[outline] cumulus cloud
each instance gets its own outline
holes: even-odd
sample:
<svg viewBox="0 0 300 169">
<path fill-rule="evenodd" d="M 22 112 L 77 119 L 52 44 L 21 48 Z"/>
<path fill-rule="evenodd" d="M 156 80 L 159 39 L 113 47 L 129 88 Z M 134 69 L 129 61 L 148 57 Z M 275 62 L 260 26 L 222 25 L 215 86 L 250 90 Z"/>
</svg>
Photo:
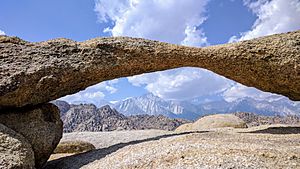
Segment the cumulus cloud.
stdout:
<svg viewBox="0 0 300 169">
<path fill-rule="evenodd" d="M 185 30 L 186 37 L 185 38 L 181 43 L 182 45 L 189 46 L 197 46 L 195 47 L 204 46 L 208 46 L 209 44 L 206 37 L 204 33 L 201 29 L 197 29 L 196 27 L 187 27 Z"/>
<path fill-rule="evenodd" d="M 248 7 L 257 17 L 257 19 L 253 25 L 251 30 L 241 33 L 239 37 L 238 36 L 234 36 L 230 38 L 229 42 L 233 42 L 242 40 L 246 40 L 254 38 L 273 34 L 286 32 L 300 29 L 300 1 L 298 0 L 253 0 L 244 0 L 244 5 Z"/>
<path fill-rule="evenodd" d="M 209 0 L 198 1 L 200 0 L 95 0 L 95 10 L 98 15 L 99 22 L 113 22 L 113 26 L 105 29 L 104 31 L 111 33 L 112 36 L 125 36 L 138 37 L 178 44 L 198 46 L 204 46 L 208 44 L 207 40 L 204 33 L 201 29 L 196 29 L 206 20 L 205 11 L 205 7 Z"/>
<path fill-rule="evenodd" d="M 98 104 L 98 101 L 100 101 L 104 99 L 105 95 L 105 93 L 110 94 L 117 92 L 117 88 L 114 87 L 115 84 L 119 82 L 118 81 L 117 79 L 114 80 L 102 82 L 100 83 L 89 87 L 84 90 L 72 95 L 68 95 L 60 99 L 63 100 L 64 100 L 70 103 L 81 103 L 81 102 Z"/>
<path fill-rule="evenodd" d="M 258 100 L 269 100 L 270 98 L 274 99 L 276 98 L 283 97 L 278 95 L 266 92 L 263 92 L 257 89 L 252 87 L 248 87 L 241 84 L 236 84 L 226 90 L 223 94 L 225 100 L 229 102 L 231 102 L 241 98 L 249 97 Z"/>
<path fill-rule="evenodd" d="M 102 31 L 108 32 L 113 36 L 126 36 L 137 37 L 190 46 L 205 46 L 209 45 L 208 41 L 204 33 L 200 27 L 207 18 L 205 14 L 206 12 L 206 6 L 209 0 L 204 0 L 200 1 L 196 0 L 124 0 L 120 1 L 104 0 L 96 0 L 95 10 L 98 15 L 99 22 L 113 22 L 112 27 L 108 27 Z M 128 81 L 134 85 L 143 87 L 154 94 L 166 99 L 181 99 L 193 97 L 204 93 L 213 92 L 223 89 L 227 85 L 222 77 L 213 75 L 214 74 L 203 69 L 189 68 L 182 68 L 173 70 L 139 75 L 131 77 L 128 77 Z M 206 85 L 205 83 L 208 83 L 212 85 Z"/>
<path fill-rule="evenodd" d="M 0 31 L 0 35 L 5 35 L 5 32 L 1 30 Z"/>
<path fill-rule="evenodd" d="M 106 22 L 112 25 L 102 31 L 110 33 L 113 36 L 124 36 L 139 37 L 190 46 L 205 46 L 209 45 L 208 41 L 201 27 L 207 18 L 206 13 L 206 6 L 209 0 L 205 0 L 201 1 L 197 0 L 95 0 L 95 10 L 98 16 L 99 22 Z M 227 89 L 224 95 L 225 99 L 232 100 L 246 96 L 251 97 L 264 98 L 270 95 L 256 89 L 237 84 L 230 80 L 224 78 L 204 69 L 192 68 L 181 68 L 172 70 L 128 77 L 128 81 L 134 85 L 143 87 L 154 94 L 166 99 L 185 99 L 208 94 L 212 94 Z M 299 13 L 299 1 L 295 0 L 274 0 L 270 1 L 266 0 L 244 0 L 244 5 L 248 7 L 257 17 L 257 21 L 253 24 L 252 29 L 239 35 L 231 37 L 230 42 L 244 40 L 266 35 L 299 29 L 300 16 Z"/>
<path fill-rule="evenodd" d="M 206 70 L 198 68 L 192 68 L 188 68 L 180 69 L 164 71 L 153 73 L 138 75 L 139 76 L 128 77 L 129 82 L 136 86 L 142 86 L 144 85 L 147 90 L 152 93 L 162 98 L 167 99 L 181 100 L 188 99 L 203 95 L 207 95 L 216 93 L 224 90 L 231 86 L 234 82 L 225 78 L 220 76 L 216 76 L 213 72 Z"/>
<path fill-rule="evenodd" d="M 249 8 L 257 17 L 256 21 L 253 25 L 251 30 L 242 33 L 238 36 L 232 36 L 229 40 L 229 42 L 234 42 L 251 39 L 259 37 L 273 34 L 286 32 L 300 29 L 300 0 L 243 0 L 245 6 Z M 271 96 L 279 97 L 279 96 L 258 90 L 254 88 L 244 86 L 244 85 L 239 84 L 229 89 L 224 93 L 224 97 L 229 101 L 235 100 L 239 98 L 247 97 L 251 97 L 257 99 L 265 100 Z"/>
</svg>

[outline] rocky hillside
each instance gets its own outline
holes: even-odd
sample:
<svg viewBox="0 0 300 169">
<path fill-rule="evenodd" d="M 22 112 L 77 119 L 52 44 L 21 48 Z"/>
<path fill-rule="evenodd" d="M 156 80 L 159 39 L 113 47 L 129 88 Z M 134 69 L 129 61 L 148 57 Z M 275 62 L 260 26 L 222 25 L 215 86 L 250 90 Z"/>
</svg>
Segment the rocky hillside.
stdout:
<svg viewBox="0 0 300 169">
<path fill-rule="evenodd" d="M 148 115 L 146 114 L 142 115 L 138 115 L 126 116 L 113 109 L 108 105 L 98 108 L 92 104 L 69 105 L 63 101 L 54 101 L 53 103 L 57 105 L 61 112 L 61 117 L 64 124 L 64 132 L 87 131 L 102 131 L 125 130 L 132 130 L 153 129 L 172 130 L 181 125 L 190 121 L 179 119 L 173 119 L 166 117 L 162 115 Z"/>
<path fill-rule="evenodd" d="M 85 131 L 102 131 L 125 130 L 137 130 L 150 129 L 173 130 L 182 124 L 190 122 L 189 120 L 178 119 L 166 117 L 171 114 L 165 113 L 161 110 L 167 111 L 169 107 L 170 108 L 167 102 L 155 96 L 151 95 L 147 95 L 146 97 L 140 97 L 137 100 L 143 101 L 144 104 L 148 104 L 147 109 L 149 111 L 155 111 L 154 115 L 146 114 L 142 109 L 138 109 L 145 114 L 133 113 L 137 115 L 128 115 L 129 114 L 127 111 L 127 115 L 123 115 L 123 114 L 108 105 L 98 108 L 93 104 L 87 104 L 71 105 L 64 101 L 57 100 L 52 102 L 60 109 L 61 117 L 63 121 L 64 125 L 64 132 Z M 300 117 L 296 115 L 289 115 L 283 116 L 275 115 L 271 114 L 271 116 L 264 116 L 265 113 L 258 114 L 254 113 L 243 112 L 233 113 L 245 121 L 248 127 L 252 126 L 256 126 L 268 124 L 300 124 Z M 198 115 L 198 117 L 205 116 L 211 113 L 209 110 L 206 114 Z M 223 112 L 223 108 L 218 111 Z M 170 117 L 176 117 L 176 114 Z M 133 97 L 130 101 L 134 101 Z M 136 106 L 138 104 L 133 104 Z M 176 106 L 172 107 L 176 108 Z M 179 109 L 181 107 L 177 107 Z"/>
<path fill-rule="evenodd" d="M 293 115 L 283 116 L 263 116 L 252 113 L 242 112 L 238 112 L 240 113 L 235 113 L 235 115 L 244 120 L 246 123 L 248 127 L 263 125 L 278 124 L 286 124 L 293 125 L 297 124 L 300 125 L 300 117 L 298 116 Z"/>
</svg>

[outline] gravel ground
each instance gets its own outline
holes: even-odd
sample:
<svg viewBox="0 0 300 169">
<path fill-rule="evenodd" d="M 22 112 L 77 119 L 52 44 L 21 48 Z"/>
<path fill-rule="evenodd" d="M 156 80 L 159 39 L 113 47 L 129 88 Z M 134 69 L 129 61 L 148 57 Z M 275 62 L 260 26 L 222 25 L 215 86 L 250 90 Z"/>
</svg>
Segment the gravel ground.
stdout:
<svg viewBox="0 0 300 169">
<path fill-rule="evenodd" d="M 111 146 L 120 143 L 124 143 L 136 140 L 140 140 L 154 137 L 158 136 L 173 133 L 169 131 L 159 130 L 132 130 L 130 131 L 123 131 L 103 132 L 82 132 L 64 133 L 61 141 L 71 141 L 78 140 L 85 141 L 91 143 L 97 148 L 103 148 Z"/>
<path fill-rule="evenodd" d="M 165 133 L 165 136 L 160 136 L 137 142 L 133 141 L 128 143 L 119 144 L 87 153 L 72 156 L 52 161 L 46 168 L 79 168 L 92 169 L 97 168 L 102 169 L 129 169 L 136 168 L 140 169 L 151 168 L 160 169 L 171 168 L 175 169 L 220 168 L 268 168 L 272 169 L 281 168 L 300 168 L 300 134 L 288 134 L 244 133 L 238 133 L 232 129 L 224 129 L 200 133 L 185 133 L 179 134 L 173 133 Z M 100 142 L 107 139 L 116 141 L 116 139 L 121 137 L 109 138 L 93 133 L 90 142 L 95 144 L 98 137 Z M 132 131 L 124 131 L 129 138 L 137 137 L 138 133 L 131 134 Z M 105 136 L 109 136 L 116 136 L 114 132 Z"/>
</svg>

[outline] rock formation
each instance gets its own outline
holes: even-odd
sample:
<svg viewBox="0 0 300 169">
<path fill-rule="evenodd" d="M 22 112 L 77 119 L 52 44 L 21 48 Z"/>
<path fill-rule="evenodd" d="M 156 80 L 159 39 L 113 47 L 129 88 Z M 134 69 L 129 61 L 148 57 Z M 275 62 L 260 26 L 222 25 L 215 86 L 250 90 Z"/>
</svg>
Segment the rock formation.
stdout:
<svg viewBox="0 0 300 169">
<path fill-rule="evenodd" d="M 66 141 L 60 142 L 56 148 L 53 153 L 56 154 L 64 154 L 62 153 L 70 154 L 72 153 L 77 154 L 89 151 L 96 149 L 94 145 L 88 142 L 80 141 L 76 141 L 76 140 L 74 141 Z"/>
<path fill-rule="evenodd" d="M 80 166 L 85 169 L 92 169 L 97 168 L 103 169 L 107 168 L 112 169 L 145 169 L 149 168 L 158 169 L 241 169 L 249 168 L 280 169 L 286 168 L 295 169 L 300 169 L 300 152 L 299 143 L 300 139 L 299 135 L 294 134 L 278 135 L 274 134 L 236 133 L 233 131 L 218 131 L 216 132 L 210 132 L 186 134 L 179 135 L 175 137 L 167 137 L 163 139 L 145 142 L 124 147 L 115 151 L 104 157 L 99 159 L 91 158 L 92 153 L 84 156 L 75 156 L 72 158 L 65 158 L 57 161 L 59 168 L 65 169 L 72 168 L 76 168 L 76 166 Z M 94 159 L 89 163 L 82 163 L 89 158 Z M 103 152 L 99 151 L 98 156 Z"/>
<path fill-rule="evenodd" d="M 71 104 L 69 104 L 65 101 L 57 100 L 55 100 L 50 103 L 52 103 L 58 107 L 60 112 L 60 116 L 64 116 L 65 113 L 71 108 L 70 105 Z"/>
<path fill-rule="evenodd" d="M 247 126 L 250 127 L 264 125 L 279 124 L 296 125 L 300 125 L 300 117 L 295 115 L 281 116 L 266 116 L 258 115 L 253 113 L 241 112 L 236 112 L 238 113 L 234 113 L 234 115 L 240 118 L 247 123 Z"/>
<path fill-rule="evenodd" d="M 82 42 L 77 42 L 66 39 L 58 39 L 35 43 L 27 42 L 16 37 L 0 36 L 0 100 L 1 122 L 23 136 L 32 146 L 36 162 L 35 167 L 40 168 L 56 146 L 61 136 L 60 120 L 55 115 L 58 111 L 48 102 L 69 94 L 75 93 L 101 81 L 127 76 L 156 71 L 186 66 L 199 67 L 207 69 L 248 86 L 253 86 L 262 90 L 284 95 L 293 100 L 300 100 L 300 31 L 274 35 L 237 43 L 201 48 L 186 47 L 137 38 L 118 37 L 110 38 L 98 38 Z M 0 165 L 6 165 L 4 158 Z M 32 159 L 29 153 L 26 159 Z M 25 141 L 15 142 L 20 145 Z M 1 146 L 6 144 L 1 142 Z"/>
<path fill-rule="evenodd" d="M 243 120 L 236 116 L 232 114 L 214 114 L 216 115 L 211 115 L 205 116 L 201 118 L 193 123 L 184 124 L 183 126 L 179 126 L 176 130 L 177 131 L 198 131 L 217 128 L 231 127 L 234 128 L 247 128 L 247 126 L 245 122 Z"/>
<path fill-rule="evenodd" d="M 80 168 L 87 169 L 146 169 L 150 168 L 157 169 L 226 169 L 262 168 L 267 169 L 284 169 L 282 168 L 296 169 L 300 169 L 300 139 L 299 135 L 300 131 L 298 125 L 298 131 L 291 132 L 291 128 L 273 127 L 271 132 L 269 128 L 262 128 L 257 128 L 253 129 L 249 128 L 236 129 L 230 128 L 215 129 L 214 131 L 202 132 L 195 131 L 193 132 L 187 132 L 153 131 L 149 130 L 137 131 L 95 132 L 68 133 L 62 137 L 62 141 L 80 140 L 92 143 L 96 148 L 96 150 L 79 155 L 70 156 L 51 161 L 47 164 L 46 169 L 51 169 L 55 168 L 66 169 Z M 290 133 L 285 133 L 288 129 Z M 257 134 L 263 132 L 265 134 Z"/>
<path fill-rule="evenodd" d="M 3 169 L 33 169 L 34 167 L 34 154 L 30 144 L 27 141 L 22 135 L 17 133 L 11 129 L 1 124 L 0 125 L 0 168 Z"/>
<path fill-rule="evenodd" d="M 59 142 L 62 136 L 62 130 L 63 125 L 59 115 L 59 111 L 57 107 L 52 104 L 43 104 L 45 105 L 40 105 L 33 108 L 9 110 L 4 113 L 0 113 L 0 125 L 1 123 L 24 136 L 31 145 L 34 152 L 35 162 L 35 167 L 39 168 L 43 166 L 54 150 Z"/>
<path fill-rule="evenodd" d="M 61 116 L 62 120 L 64 124 L 64 132 L 94 131 L 103 131 L 126 130 L 133 130 L 154 129 L 169 130 L 173 130 L 182 124 L 190 121 L 179 119 L 175 119 L 166 117 L 162 115 L 157 116 L 144 114 L 145 115 L 140 115 L 126 116 L 113 109 L 108 105 L 98 108 L 92 104 L 81 104 L 79 105 L 70 105 L 70 109 Z M 57 106 L 62 110 L 65 105 L 64 103 L 62 108 L 59 107 L 63 104 L 57 104 Z"/>
<path fill-rule="evenodd" d="M 143 39 L 122 37 L 104 38 L 98 38 L 82 42 L 77 42 L 66 39 L 57 39 L 36 43 L 30 43 L 15 37 L 0 36 L 0 73 L 1 77 L 0 84 L 0 107 L 21 107 L 27 105 L 34 105 L 47 102 L 69 94 L 75 93 L 89 86 L 100 82 L 106 80 L 149 72 L 157 71 L 186 66 L 200 67 L 207 69 L 248 86 L 252 86 L 262 90 L 284 95 L 293 100 L 300 100 L 300 31 L 274 35 L 246 41 L 235 43 L 202 48 L 187 47 Z"/>
</svg>

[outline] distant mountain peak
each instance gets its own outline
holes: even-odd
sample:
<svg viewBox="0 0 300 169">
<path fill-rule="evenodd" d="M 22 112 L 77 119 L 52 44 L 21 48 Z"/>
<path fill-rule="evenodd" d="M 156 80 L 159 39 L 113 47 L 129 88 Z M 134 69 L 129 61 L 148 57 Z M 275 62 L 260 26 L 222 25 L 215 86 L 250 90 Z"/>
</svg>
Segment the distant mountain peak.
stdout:
<svg viewBox="0 0 300 169">
<path fill-rule="evenodd" d="M 112 105 L 110 102 L 104 101 L 101 103 L 108 103 L 106 104 L 102 104 L 102 106 L 106 107 L 112 111 L 116 110 L 121 113 L 125 115 L 136 115 L 141 114 L 158 115 L 162 115 L 173 118 L 182 118 L 190 120 L 194 120 L 204 115 L 215 113 L 249 112 L 256 113 L 260 115 L 279 115 L 283 116 L 288 115 L 296 115 L 300 116 L 300 102 L 293 102 L 285 97 L 280 96 L 276 95 L 271 95 L 265 99 L 252 97 L 244 97 L 230 101 L 226 101 L 224 98 L 223 92 L 219 92 L 214 94 L 208 95 L 203 95 L 195 98 L 184 100 L 166 100 L 157 96 L 152 93 L 147 93 L 143 95 L 135 97 L 128 98 L 124 100 L 119 101 Z M 57 105 L 58 104 L 64 105 L 64 102 L 57 101 Z M 69 107 L 64 107 L 63 112 L 69 109 Z M 97 109 L 94 107 L 90 109 Z"/>
</svg>

